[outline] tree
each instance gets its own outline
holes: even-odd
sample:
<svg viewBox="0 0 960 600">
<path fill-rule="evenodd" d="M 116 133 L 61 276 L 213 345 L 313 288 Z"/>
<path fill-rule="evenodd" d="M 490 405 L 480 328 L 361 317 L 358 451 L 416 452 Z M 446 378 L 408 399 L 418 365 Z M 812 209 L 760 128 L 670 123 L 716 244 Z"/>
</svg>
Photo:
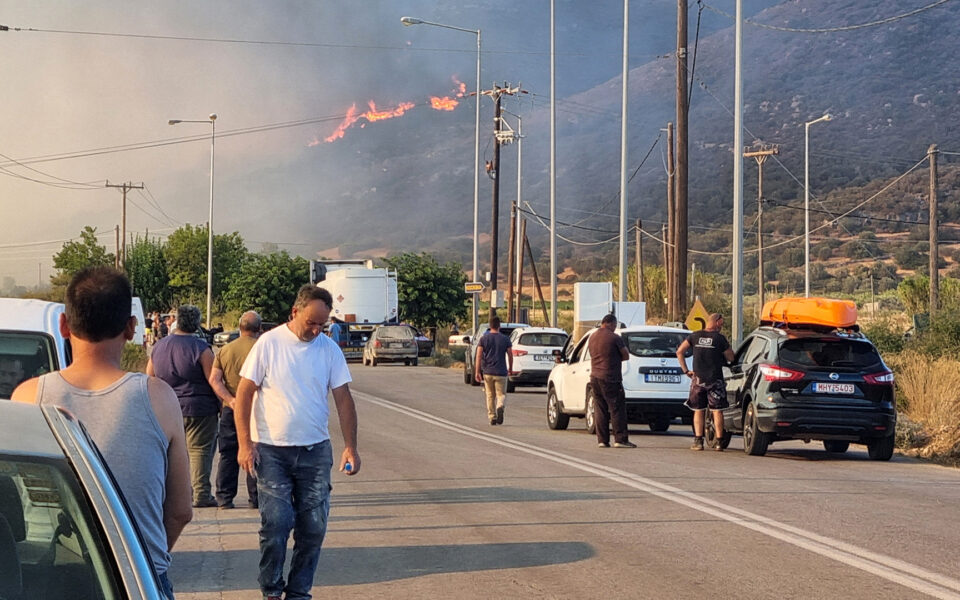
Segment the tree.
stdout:
<svg viewBox="0 0 960 600">
<path fill-rule="evenodd" d="M 309 281 L 309 261 L 300 257 L 292 257 L 285 251 L 266 254 L 255 254 L 250 256 L 231 279 L 223 298 L 227 309 L 233 311 L 256 310 L 265 321 L 282 322 L 286 321 L 300 286 Z"/>
<path fill-rule="evenodd" d="M 125 269 L 132 285 L 134 295 L 140 297 L 145 310 L 157 310 L 165 312 L 171 302 L 168 275 L 163 250 L 163 244 L 157 239 L 152 240 L 137 236 L 127 250 Z"/>
<path fill-rule="evenodd" d="M 164 250 L 172 299 L 181 303 L 189 302 L 201 305 L 206 299 L 208 235 L 206 227 L 186 224 L 168 237 Z M 221 296 L 228 287 L 231 280 L 249 256 L 242 238 L 236 231 L 230 234 L 214 235 L 213 254 L 213 279 L 212 294 L 214 303 L 222 305 Z"/>
<path fill-rule="evenodd" d="M 114 255 L 107 252 L 105 247 L 98 243 L 96 233 L 96 227 L 85 226 L 81 232 L 79 240 L 72 240 L 64 243 L 60 251 L 53 256 L 53 264 L 57 272 L 50 277 L 53 288 L 51 295 L 52 299 L 62 301 L 67 286 L 74 274 L 86 267 L 112 265 L 114 264 Z"/>
<path fill-rule="evenodd" d="M 398 274 L 398 290 L 399 310 L 402 319 L 421 329 L 433 326 L 441 326 L 465 319 L 468 313 L 466 298 L 463 289 L 466 278 L 461 265 L 452 262 L 441 265 L 431 256 L 425 253 L 404 253 L 384 260 L 387 267 L 396 270 Z"/>
</svg>

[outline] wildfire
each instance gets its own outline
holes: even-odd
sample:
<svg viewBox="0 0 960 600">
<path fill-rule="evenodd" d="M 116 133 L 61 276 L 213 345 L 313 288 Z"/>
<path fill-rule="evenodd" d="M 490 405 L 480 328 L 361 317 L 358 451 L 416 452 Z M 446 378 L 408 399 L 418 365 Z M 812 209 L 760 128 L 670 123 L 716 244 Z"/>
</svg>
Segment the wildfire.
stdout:
<svg viewBox="0 0 960 600">
<path fill-rule="evenodd" d="M 454 110 L 459 103 L 459 101 L 453 98 L 445 96 L 444 98 L 433 96 L 430 99 L 432 108 L 436 110 L 450 111 Z"/>
</svg>

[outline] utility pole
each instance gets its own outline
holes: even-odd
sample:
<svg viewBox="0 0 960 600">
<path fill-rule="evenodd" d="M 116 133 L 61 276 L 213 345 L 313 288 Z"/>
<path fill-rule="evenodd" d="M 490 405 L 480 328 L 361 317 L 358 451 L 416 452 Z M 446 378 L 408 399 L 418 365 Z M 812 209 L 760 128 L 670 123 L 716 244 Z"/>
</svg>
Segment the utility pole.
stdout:
<svg viewBox="0 0 960 600">
<path fill-rule="evenodd" d="M 664 272 L 666 273 L 670 258 L 670 251 L 672 249 L 668 246 L 667 235 L 667 226 L 665 223 L 661 228 L 661 236 L 664 268 Z M 664 292 L 664 298 L 666 302 L 667 314 L 667 320 L 674 320 L 670 312 L 671 306 L 670 299 L 671 287 L 670 282 L 668 279 L 665 283 Z"/>
<path fill-rule="evenodd" d="M 937 158 L 939 151 L 937 144 L 932 144 L 928 149 L 928 156 L 930 163 L 930 176 L 929 183 L 930 187 L 929 216 L 929 240 L 930 244 L 929 255 L 929 281 L 930 285 L 929 296 L 929 311 L 931 318 L 938 309 L 939 301 L 939 277 L 938 264 L 939 260 L 938 245 L 938 203 Z"/>
<path fill-rule="evenodd" d="M 525 228 L 526 220 L 523 223 L 523 242 L 527 252 L 531 266 L 534 284 L 540 303 L 542 312 L 544 316 L 544 320 L 549 323 L 550 315 L 548 314 L 545 301 L 539 279 L 535 261 L 529 241 L 526 235 Z"/>
<path fill-rule="evenodd" d="M 687 57 L 687 35 L 688 25 L 687 6 L 688 0 L 677 0 L 678 17 L 677 28 L 676 118 L 677 122 L 675 193 L 676 213 L 674 246 L 676 259 L 672 265 L 673 275 L 673 317 L 677 318 L 686 311 L 686 281 L 688 238 L 688 124 L 689 107 Z"/>
<path fill-rule="evenodd" d="M 758 263 L 758 314 L 762 309 L 764 304 L 765 290 L 764 264 L 763 261 L 762 219 L 763 211 L 763 167 L 765 162 L 770 155 L 779 155 L 779 147 L 775 145 L 768 147 L 761 144 L 757 150 L 750 150 L 744 149 L 743 156 L 747 158 L 754 157 L 758 167 L 758 210 L 757 217 Z"/>
<path fill-rule="evenodd" d="M 126 200 L 127 192 L 132 189 L 144 189 L 143 183 L 135 185 L 130 182 L 119 184 L 110 184 L 108 180 L 104 187 L 111 188 L 117 188 L 122 190 L 122 213 L 120 239 L 124 242 L 121 247 L 118 243 L 117 268 L 120 269 L 124 268 L 126 255 L 125 251 L 126 241 Z"/>
<path fill-rule="evenodd" d="M 675 179 L 674 136 L 673 122 L 668 122 L 667 130 L 667 227 L 664 239 L 666 243 L 665 248 L 667 252 L 664 263 L 666 283 L 665 294 L 667 301 L 668 320 L 675 320 L 674 307 L 671 300 L 674 296 L 673 285 L 673 266 L 676 261 L 676 201 L 675 195 L 676 189 Z"/>
<path fill-rule="evenodd" d="M 518 242 L 517 291 L 517 296 L 516 313 L 512 321 L 519 324 L 522 301 L 523 279 L 523 240 L 525 239 L 526 225 L 526 219 L 518 216 L 519 226 L 520 230 L 517 241 Z"/>
<path fill-rule="evenodd" d="M 627 302 L 627 249 L 628 245 L 627 232 L 628 182 L 627 169 L 628 135 L 628 98 L 629 76 L 629 0 L 623 0 L 624 17 L 623 15 L 622 71 L 621 143 L 620 203 L 619 239 L 618 302 Z"/>
<path fill-rule="evenodd" d="M 642 240 L 642 223 L 640 219 L 637 219 L 636 224 L 636 257 L 637 279 L 638 292 L 637 297 L 638 302 L 644 302 L 644 276 L 643 263 Z"/>
<path fill-rule="evenodd" d="M 115 268 L 119 270 L 120 266 L 120 227 L 118 224 L 115 228 L 115 244 L 116 248 L 115 255 Z"/>
<path fill-rule="evenodd" d="M 506 110 L 501 110 L 517 118 L 518 126 L 516 134 L 511 138 L 504 136 L 503 144 L 515 140 L 517 144 L 517 191 L 515 199 L 511 206 L 508 258 L 508 287 L 507 312 L 508 320 L 512 322 L 518 322 L 514 307 L 515 274 L 518 269 L 517 260 L 521 254 L 517 250 L 519 236 L 518 232 L 519 224 L 519 217 L 518 213 L 522 198 L 522 117 Z M 505 126 L 509 131 L 509 125 L 504 121 L 501 126 L 501 133 Z"/>
</svg>

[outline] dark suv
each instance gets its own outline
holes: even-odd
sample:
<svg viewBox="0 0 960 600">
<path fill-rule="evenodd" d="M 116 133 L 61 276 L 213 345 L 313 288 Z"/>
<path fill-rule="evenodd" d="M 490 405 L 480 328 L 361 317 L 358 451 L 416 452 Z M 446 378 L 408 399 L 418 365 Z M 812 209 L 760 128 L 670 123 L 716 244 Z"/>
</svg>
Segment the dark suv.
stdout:
<svg viewBox="0 0 960 600">
<path fill-rule="evenodd" d="M 726 380 L 729 407 L 723 411 L 725 434 L 719 443 L 725 447 L 733 434 L 742 434 L 745 453 L 753 455 L 764 455 L 770 443 L 785 439 L 822 440 L 827 452 L 844 453 L 851 442 L 866 444 L 871 460 L 889 460 L 893 454 L 896 420 L 893 375 L 871 342 L 857 331 L 796 329 L 762 326 L 748 336 L 738 349 Z M 707 437 L 715 436 L 708 430 Z"/>
</svg>

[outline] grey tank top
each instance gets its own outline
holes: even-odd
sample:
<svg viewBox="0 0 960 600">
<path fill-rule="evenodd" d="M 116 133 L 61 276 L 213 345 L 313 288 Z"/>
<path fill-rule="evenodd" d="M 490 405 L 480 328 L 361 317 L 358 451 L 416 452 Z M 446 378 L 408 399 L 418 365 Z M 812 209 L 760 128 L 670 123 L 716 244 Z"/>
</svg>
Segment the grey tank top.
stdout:
<svg viewBox="0 0 960 600">
<path fill-rule="evenodd" d="M 171 558 L 167 550 L 167 539 L 163 521 L 163 511 L 168 465 L 167 454 L 169 442 L 156 418 L 149 399 L 147 385 L 148 377 L 140 373 L 128 373 L 106 388 L 92 391 L 75 387 L 66 382 L 57 371 L 40 377 L 37 394 L 37 402 L 42 405 L 55 405 L 67 409 L 80 420 L 104 457 L 125 498 L 144 540 L 158 574 L 167 573 Z"/>
</svg>

